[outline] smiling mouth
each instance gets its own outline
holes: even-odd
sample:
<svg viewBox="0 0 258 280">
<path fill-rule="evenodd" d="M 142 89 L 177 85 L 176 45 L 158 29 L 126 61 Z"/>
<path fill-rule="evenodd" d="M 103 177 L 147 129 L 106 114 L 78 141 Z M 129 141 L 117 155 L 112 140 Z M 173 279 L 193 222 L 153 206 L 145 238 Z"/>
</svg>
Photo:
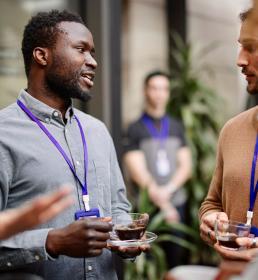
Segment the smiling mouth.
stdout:
<svg viewBox="0 0 258 280">
<path fill-rule="evenodd" d="M 81 76 L 85 83 L 86 83 L 88 87 L 92 87 L 94 84 L 93 79 L 94 81 L 95 73 L 91 72 L 85 72 L 81 74 Z"/>
</svg>

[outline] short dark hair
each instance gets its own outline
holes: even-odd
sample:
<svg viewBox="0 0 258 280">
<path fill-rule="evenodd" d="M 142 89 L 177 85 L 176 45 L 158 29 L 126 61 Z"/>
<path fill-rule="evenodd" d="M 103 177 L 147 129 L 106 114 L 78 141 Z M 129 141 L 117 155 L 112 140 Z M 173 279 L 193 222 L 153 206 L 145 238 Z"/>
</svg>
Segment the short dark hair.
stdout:
<svg viewBox="0 0 258 280">
<path fill-rule="evenodd" d="M 32 54 L 35 47 L 52 47 L 56 44 L 57 36 L 60 31 L 57 26 L 60 23 L 65 21 L 72 22 L 76 22 L 85 25 L 85 24 L 80 16 L 72 13 L 65 10 L 61 11 L 56 10 L 52 10 L 48 12 L 40 12 L 33 16 L 25 27 L 23 35 L 22 46 L 22 51 L 24 62 L 26 75 L 28 76 L 30 71 L 32 60 Z"/>
<path fill-rule="evenodd" d="M 253 8 L 252 7 L 247 10 L 241 13 L 240 13 L 239 17 L 242 23 L 243 22 L 250 16 L 250 15 L 253 11 Z"/>
<path fill-rule="evenodd" d="M 146 76 L 144 80 L 144 86 L 147 86 L 149 82 L 150 79 L 156 76 L 161 76 L 166 77 L 169 81 L 171 77 L 170 76 L 168 73 L 158 70 L 151 72 L 148 74 Z"/>
</svg>

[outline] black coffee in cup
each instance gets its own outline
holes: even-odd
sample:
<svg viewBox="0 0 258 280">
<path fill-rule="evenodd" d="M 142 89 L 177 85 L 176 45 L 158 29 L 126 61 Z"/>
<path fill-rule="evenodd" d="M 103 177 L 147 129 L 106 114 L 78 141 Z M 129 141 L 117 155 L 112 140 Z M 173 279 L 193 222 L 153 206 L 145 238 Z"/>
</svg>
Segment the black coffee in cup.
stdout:
<svg viewBox="0 0 258 280">
<path fill-rule="evenodd" d="M 146 228 L 147 227 L 141 226 L 139 226 L 132 223 L 133 224 L 125 225 L 120 225 L 116 226 L 115 231 L 117 235 L 120 240 L 137 240 L 142 238 L 145 232 Z"/>
<path fill-rule="evenodd" d="M 236 242 L 237 236 L 236 234 L 229 234 L 225 236 L 219 236 L 218 239 L 219 245 L 233 249 L 239 249 L 240 247 L 240 245 Z"/>
</svg>

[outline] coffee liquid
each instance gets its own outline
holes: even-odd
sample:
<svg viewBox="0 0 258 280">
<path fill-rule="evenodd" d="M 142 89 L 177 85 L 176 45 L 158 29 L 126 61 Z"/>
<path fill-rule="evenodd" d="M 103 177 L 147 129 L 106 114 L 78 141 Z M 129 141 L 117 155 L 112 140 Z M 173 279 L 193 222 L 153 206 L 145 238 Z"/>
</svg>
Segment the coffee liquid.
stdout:
<svg viewBox="0 0 258 280">
<path fill-rule="evenodd" d="M 238 243 L 236 241 L 237 236 L 235 235 L 230 235 L 226 236 L 221 236 L 218 238 L 219 244 L 219 245 L 233 249 L 239 249 L 240 247 Z"/>
<path fill-rule="evenodd" d="M 120 240 L 137 240 L 142 238 L 144 234 L 145 230 L 145 227 L 138 227 L 134 225 L 131 225 L 127 226 L 118 226 L 115 230 L 116 233 Z"/>
</svg>

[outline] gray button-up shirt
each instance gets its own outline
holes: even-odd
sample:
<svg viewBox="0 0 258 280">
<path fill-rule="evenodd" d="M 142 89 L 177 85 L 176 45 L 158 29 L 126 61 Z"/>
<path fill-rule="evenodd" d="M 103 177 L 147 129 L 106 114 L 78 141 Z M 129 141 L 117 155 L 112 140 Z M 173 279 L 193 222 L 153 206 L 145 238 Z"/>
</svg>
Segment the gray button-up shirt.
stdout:
<svg viewBox="0 0 258 280">
<path fill-rule="evenodd" d="M 1 209 L 13 208 L 21 205 L 35 197 L 57 189 L 60 185 L 69 184 L 74 186 L 75 204 L 54 219 L 36 229 L 25 232 L 7 240 L 1 242 L 0 253 L 0 270 L 16 269 L 40 275 L 49 280 L 106 279 L 117 279 L 112 263 L 112 256 L 110 251 L 105 249 L 101 256 L 93 258 L 73 258 L 65 256 L 61 256 L 55 261 L 48 260 L 45 248 L 45 243 L 49 229 L 64 227 L 74 221 L 74 213 L 83 208 L 81 188 L 61 154 L 39 127 L 21 109 L 16 103 L 0 111 L 0 205 Z M 83 127 L 86 138 L 88 150 L 88 168 L 87 181 L 91 207 L 98 207 L 102 216 L 114 216 L 127 213 L 130 206 L 126 198 L 125 187 L 118 164 L 112 140 L 104 124 L 98 120 L 72 107 L 66 113 L 67 123 L 64 123 L 60 112 L 50 107 L 29 95 L 26 91 L 22 90 L 19 98 L 47 128 L 58 141 L 73 163 L 79 178 L 84 181 L 84 161 L 83 146 L 79 129 L 74 114 L 78 117 Z"/>
</svg>

